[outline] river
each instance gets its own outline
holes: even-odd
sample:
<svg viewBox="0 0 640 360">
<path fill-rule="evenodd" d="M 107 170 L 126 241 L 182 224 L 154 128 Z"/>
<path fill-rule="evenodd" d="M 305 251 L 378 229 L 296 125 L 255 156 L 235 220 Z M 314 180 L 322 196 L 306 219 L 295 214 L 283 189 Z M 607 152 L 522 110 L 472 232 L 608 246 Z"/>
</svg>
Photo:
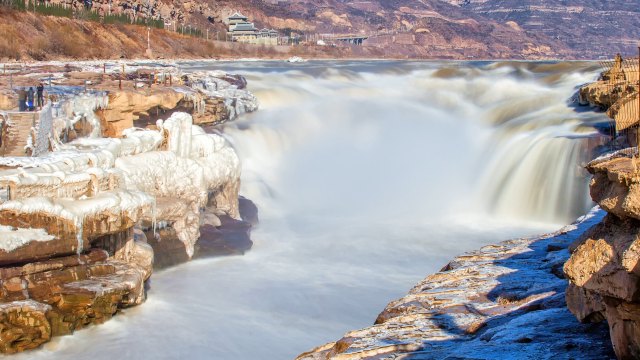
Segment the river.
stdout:
<svg viewBox="0 0 640 360">
<path fill-rule="evenodd" d="M 153 274 L 146 304 L 129 310 L 103 325 L 90 327 L 71 336 L 57 338 L 39 350 L 14 358 L 81 359 L 139 358 L 144 359 L 289 359 L 313 347 L 338 338 L 346 331 L 370 325 L 388 302 L 405 294 L 416 282 L 445 265 L 455 255 L 498 241 L 551 231 L 574 220 L 590 208 L 586 176 L 581 167 L 593 146 L 602 141 L 592 126 L 605 117 L 575 107 L 571 100 L 577 86 L 595 79 L 599 68 L 589 63 L 329 61 L 301 63 L 258 62 L 183 63 L 185 71 L 217 69 L 244 74 L 261 104 L 260 110 L 224 127 L 224 132 L 236 148 L 243 163 L 242 194 L 258 204 L 261 223 L 253 232 L 254 248 L 244 256 L 199 260 Z"/>
</svg>

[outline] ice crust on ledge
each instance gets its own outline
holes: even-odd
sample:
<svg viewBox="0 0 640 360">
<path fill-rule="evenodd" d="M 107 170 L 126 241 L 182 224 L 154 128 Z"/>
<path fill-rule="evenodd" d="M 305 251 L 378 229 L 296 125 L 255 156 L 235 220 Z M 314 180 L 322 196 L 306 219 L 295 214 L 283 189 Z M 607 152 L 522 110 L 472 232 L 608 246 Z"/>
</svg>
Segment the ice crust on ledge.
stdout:
<svg viewBox="0 0 640 360">
<path fill-rule="evenodd" d="M 217 203 L 233 217 L 237 217 L 237 205 L 225 204 L 225 199 L 232 199 L 236 203 L 241 166 L 238 156 L 221 135 L 205 133 L 203 129 L 194 125 L 191 115 L 184 113 L 174 113 L 168 120 L 158 122 L 158 130 L 126 129 L 121 139 L 109 138 L 83 138 L 61 146 L 59 150 L 40 158 L 28 158 L 21 168 L 0 171 L 0 187 L 18 189 L 9 193 L 12 200 L 0 205 L 0 210 L 10 210 L 21 213 L 43 213 L 72 222 L 78 229 L 78 252 L 82 251 L 82 228 L 85 220 L 105 211 L 126 216 L 136 221 L 143 218 L 154 221 L 170 221 L 179 239 L 184 243 L 189 256 L 193 256 L 194 246 L 200 235 L 199 231 L 201 212 L 212 194 L 219 197 Z M 161 212 L 163 218 L 156 219 L 156 200 L 161 198 L 173 198 L 185 205 L 172 207 L 186 213 L 174 214 L 169 207 Z"/>
</svg>

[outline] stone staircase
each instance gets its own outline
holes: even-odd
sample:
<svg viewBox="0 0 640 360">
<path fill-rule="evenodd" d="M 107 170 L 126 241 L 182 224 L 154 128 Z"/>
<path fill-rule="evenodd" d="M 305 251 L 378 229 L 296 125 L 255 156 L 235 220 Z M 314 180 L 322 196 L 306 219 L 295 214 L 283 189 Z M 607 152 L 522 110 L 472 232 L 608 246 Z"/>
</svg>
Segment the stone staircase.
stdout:
<svg viewBox="0 0 640 360">
<path fill-rule="evenodd" d="M 6 122 L 7 127 L 2 134 L 2 142 L 0 148 L 0 156 L 10 157 L 19 156 L 29 156 L 25 148 L 26 144 L 31 132 L 31 128 L 36 127 L 39 119 L 39 112 L 15 112 L 13 113 L 8 113 L 8 118 Z"/>
</svg>

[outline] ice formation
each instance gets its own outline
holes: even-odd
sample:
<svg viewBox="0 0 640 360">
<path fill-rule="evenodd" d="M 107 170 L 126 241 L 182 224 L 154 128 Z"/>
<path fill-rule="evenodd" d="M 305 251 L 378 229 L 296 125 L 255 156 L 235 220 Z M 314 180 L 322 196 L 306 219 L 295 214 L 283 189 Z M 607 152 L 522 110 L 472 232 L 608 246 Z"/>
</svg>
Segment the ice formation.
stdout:
<svg viewBox="0 0 640 360">
<path fill-rule="evenodd" d="M 4 334 L 18 328 L 19 337 L 1 340 L 0 353 L 10 353 L 35 348 L 54 336 L 65 335 L 90 324 L 105 322 L 120 309 L 142 303 L 146 297 L 144 283 L 151 275 L 154 265 L 174 264 L 192 259 L 203 227 L 202 242 L 197 255 L 213 241 L 211 223 L 223 224 L 217 217 L 223 214 L 239 219 L 238 200 L 240 162 L 235 152 L 221 135 L 207 133 L 195 124 L 192 115 L 175 111 L 192 105 L 197 124 L 217 124 L 234 118 L 242 112 L 256 110 L 256 98 L 245 90 L 246 80 L 239 76 L 216 74 L 220 79 L 203 74 L 188 77 L 196 85 L 159 88 L 160 99 L 154 95 L 137 93 L 123 100 L 117 96 L 109 98 L 108 92 L 61 85 L 47 88 L 49 102 L 38 112 L 0 112 L 0 129 L 6 130 L 11 143 L 0 159 L 0 316 Z M 133 122 L 138 114 L 149 117 L 137 124 L 148 128 L 135 128 Z M 166 110 L 171 110 L 166 116 L 158 116 Z M 154 120 L 149 109 L 156 110 Z M 164 118 L 154 126 L 150 122 Z M 247 228 L 238 226 L 241 233 Z"/>
<path fill-rule="evenodd" d="M 53 130 L 58 137 L 65 129 L 71 128 L 77 121 L 86 120 L 92 127 L 91 137 L 99 137 L 101 134 L 101 128 L 100 121 L 96 115 L 94 110 L 107 108 L 109 101 L 108 94 L 104 91 L 91 91 L 80 94 L 81 88 L 71 87 L 62 87 L 56 86 L 57 88 L 49 90 L 63 99 L 56 103 L 53 114 Z"/>
<path fill-rule="evenodd" d="M 208 203 L 210 196 L 215 200 L 218 210 L 237 218 L 237 196 L 240 172 L 240 162 L 235 152 L 220 135 L 206 133 L 199 127 L 193 125 L 191 115 L 184 113 L 175 113 L 168 120 L 158 123 L 159 130 L 127 129 L 122 139 L 100 138 L 84 138 L 60 146 L 60 150 L 31 163 L 32 167 L 0 171 L 0 188 L 8 189 L 8 201 L 0 206 L 0 211 L 7 210 L 22 213 L 41 213 L 67 220 L 78 229 L 78 252 L 83 250 L 82 229 L 86 219 L 106 211 L 125 215 L 136 222 L 143 217 L 151 221 L 168 221 L 176 231 L 179 239 L 184 243 L 189 256 L 193 255 L 194 246 L 200 235 L 201 211 Z"/>
<path fill-rule="evenodd" d="M 214 71 L 212 72 L 196 72 L 189 75 L 193 80 L 192 88 L 202 92 L 206 97 L 215 98 L 222 98 L 229 113 L 229 119 L 232 120 L 242 114 L 255 111 L 258 107 L 258 100 L 253 94 L 245 89 L 240 89 L 237 84 L 233 84 L 227 81 L 229 77 L 233 78 L 233 75 L 229 75 L 221 71 Z M 243 78 L 233 79 L 242 82 L 243 85 L 246 85 Z"/>
</svg>

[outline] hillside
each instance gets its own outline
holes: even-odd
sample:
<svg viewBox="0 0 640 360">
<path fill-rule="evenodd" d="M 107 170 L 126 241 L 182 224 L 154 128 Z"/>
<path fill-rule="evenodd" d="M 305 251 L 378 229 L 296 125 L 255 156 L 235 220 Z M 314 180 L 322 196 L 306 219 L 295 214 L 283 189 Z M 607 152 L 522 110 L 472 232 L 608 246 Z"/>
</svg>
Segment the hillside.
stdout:
<svg viewBox="0 0 640 360">
<path fill-rule="evenodd" d="M 170 32 L 155 32 L 160 54 L 167 57 L 242 56 L 285 57 L 288 53 L 321 57 L 365 57 L 479 59 L 509 58 L 514 59 L 595 59 L 620 52 L 626 55 L 635 54 L 635 41 L 640 38 L 640 11 L 633 0 L 606 2 L 592 0 L 581 2 L 562 0 L 523 1 L 515 0 L 378 0 L 352 2 L 343 0 L 207 0 L 203 1 L 175 0 L 95 0 L 92 9 L 102 14 L 125 14 L 132 17 L 149 17 L 166 20 L 169 31 L 182 27 L 199 30 L 213 39 L 226 40 L 226 18 L 237 10 L 246 15 L 260 28 L 274 28 L 284 35 L 295 34 L 303 40 L 346 34 L 356 34 L 369 36 L 362 49 L 320 49 L 314 46 L 295 49 L 262 49 L 216 44 L 217 54 L 211 55 L 212 42 L 201 45 Z M 98 53 L 94 55 L 75 54 L 69 57 L 81 58 L 121 56 L 114 51 L 123 52 L 126 57 L 141 56 L 146 48 L 145 30 L 121 27 L 105 27 L 105 38 L 119 37 L 115 43 L 102 44 L 91 41 L 93 35 L 89 34 L 84 51 Z M 39 42 L 24 35 L 16 46 L 22 47 L 29 43 L 28 48 L 19 50 L 24 58 L 35 59 L 58 56 L 42 44 L 56 36 L 56 26 L 36 27 L 36 38 L 44 39 Z M 31 32 L 35 22 L 58 23 L 67 21 L 57 19 L 35 20 L 26 16 L 2 22 L 1 28 L 20 34 Z M 101 32 L 98 24 L 81 25 L 70 21 L 67 26 L 85 29 L 72 39 L 79 39 L 94 31 Z M 78 9 L 83 6 L 79 0 L 47 0 L 48 4 L 61 4 Z M 0 39 L 0 48 L 13 48 L 10 37 Z M 0 10 L 0 17 L 7 19 L 6 11 Z M 43 56 L 36 49 L 43 48 Z"/>
<path fill-rule="evenodd" d="M 25 12 L 5 11 L 0 7 L 0 60 L 53 60 L 76 59 L 80 60 L 103 59 L 123 59 L 147 58 L 147 30 L 144 26 L 126 25 L 106 25 L 89 21 L 80 21 L 62 17 L 44 16 Z M 240 58 L 244 57 L 285 58 L 295 55 L 313 57 L 338 57 L 349 56 L 350 49 L 335 48 L 309 49 L 301 48 L 252 46 L 227 42 L 208 41 L 204 39 L 183 35 L 170 31 L 151 28 L 150 33 L 150 40 L 153 58 L 169 59 L 174 58 Z"/>
</svg>

